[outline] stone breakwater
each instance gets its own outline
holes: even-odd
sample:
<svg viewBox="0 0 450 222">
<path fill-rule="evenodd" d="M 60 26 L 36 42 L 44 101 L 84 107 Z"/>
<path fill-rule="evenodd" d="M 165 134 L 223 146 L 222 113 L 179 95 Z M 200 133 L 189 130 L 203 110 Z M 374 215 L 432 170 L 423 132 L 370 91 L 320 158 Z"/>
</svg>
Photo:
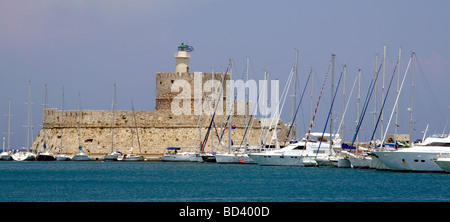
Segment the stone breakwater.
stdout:
<svg viewBox="0 0 450 222">
<path fill-rule="evenodd" d="M 91 154 L 102 154 L 111 152 L 112 147 L 122 152 L 128 152 L 133 146 L 133 153 L 147 155 L 162 155 L 168 146 L 179 146 L 183 147 L 199 145 L 199 115 L 174 115 L 169 111 L 165 110 L 149 111 L 137 111 L 133 112 L 128 110 L 116 110 L 114 122 L 114 137 L 112 133 L 112 122 L 113 115 L 112 111 L 102 110 L 81 110 L 81 122 L 79 122 L 79 110 L 64 111 L 63 116 L 60 110 L 53 108 L 44 110 L 43 126 L 32 145 L 32 149 L 43 150 L 44 141 L 51 152 L 62 152 L 71 154 L 78 152 L 79 136 L 78 127 L 80 123 L 80 143 L 84 150 L 89 150 Z M 271 120 L 255 118 L 252 125 L 247 134 L 248 145 L 256 145 L 260 143 L 261 133 L 261 125 Z M 244 116 L 233 115 L 232 122 L 237 128 L 232 130 L 232 137 L 234 144 L 241 144 L 245 130 Z M 219 141 L 217 134 L 221 135 L 221 122 L 222 116 L 215 116 L 215 123 L 217 130 L 210 133 L 214 135 L 214 151 L 218 149 Z M 289 128 L 281 119 L 278 124 L 277 134 L 280 142 L 284 142 Z M 202 115 L 202 140 L 206 134 L 211 120 L 211 115 Z M 227 146 L 228 136 L 227 129 L 222 138 L 223 145 Z M 211 150 L 211 137 L 209 139 L 205 150 Z M 225 124 L 227 116 L 223 116 L 223 127 Z M 272 131 L 267 135 L 268 141 L 272 136 Z M 183 152 L 193 148 L 183 148 Z M 131 131 L 133 125 L 133 140 Z"/>
</svg>

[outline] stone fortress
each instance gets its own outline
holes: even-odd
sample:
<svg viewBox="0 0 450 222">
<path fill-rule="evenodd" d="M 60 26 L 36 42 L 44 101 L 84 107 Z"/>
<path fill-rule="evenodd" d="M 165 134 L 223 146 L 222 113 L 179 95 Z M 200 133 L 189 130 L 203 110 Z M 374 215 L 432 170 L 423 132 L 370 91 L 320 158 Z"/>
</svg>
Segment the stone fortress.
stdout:
<svg viewBox="0 0 450 222">
<path fill-rule="evenodd" d="M 175 54 L 176 65 L 175 72 L 156 73 L 155 83 L 156 93 L 156 111 L 148 111 L 114 110 L 114 128 L 112 127 L 113 119 L 113 110 L 66 110 L 62 111 L 55 108 L 44 109 L 43 126 L 31 148 L 43 151 L 44 140 L 48 151 L 55 153 L 59 152 L 71 154 L 78 152 L 79 142 L 83 149 L 93 155 L 102 156 L 113 149 L 126 153 L 141 154 L 145 156 L 160 156 L 165 153 L 167 147 L 181 147 L 181 151 L 199 150 L 199 112 L 196 106 L 199 102 L 198 86 L 204 84 L 213 77 L 212 73 L 201 73 L 201 78 L 195 78 L 194 73 L 189 73 L 189 63 L 190 55 L 185 44 L 181 44 Z M 228 106 L 226 102 L 228 93 L 224 83 L 222 97 L 223 103 L 222 107 L 224 111 L 216 114 L 214 121 L 217 131 L 211 131 L 207 144 L 204 151 L 211 151 L 211 135 L 214 135 L 214 151 L 226 151 L 228 146 L 228 128 L 223 135 L 222 142 L 219 146 L 219 139 L 228 117 L 226 110 Z M 203 90 L 202 98 L 203 111 L 201 117 L 201 135 L 203 140 L 210 124 L 211 118 L 208 109 L 211 103 L 211 91 Z M 234 145 L 241 144 L 245 130 L 245 115 L 237 115 L 235 108 L 231 123 L 237 127 L 231 130 Z M 266 119 L 255 118 L 247 133 L 247 140 L 249 145 L 259 145 L 261 138 L 261 125 Z M 171 109 L 175 97 L 187 99 L 177 105 L 183 107 L 186 100 L 190 102 L 190 114 L 175 115 Z M 277 127 L 277 135 L 282 146 L 290 127 L 280 120 Z M 174 90 L 172 86 L 178 80 L 185 80 L 190 86 L 191 92 L 183 92 Z M 230 79 L 230 73 L 214 73 L 214 79 L 220 82 Z M 221 91 L 217 87 L 215 96 L 217 99 Z M 235 107 L 243 104 L 243 101 L 235 102 Z M 269 132 L 267 137 L 269 142 L 273 132 Z M 198 79 L 202 80 L 202 84 L 195 84 Z"/>
</svg>

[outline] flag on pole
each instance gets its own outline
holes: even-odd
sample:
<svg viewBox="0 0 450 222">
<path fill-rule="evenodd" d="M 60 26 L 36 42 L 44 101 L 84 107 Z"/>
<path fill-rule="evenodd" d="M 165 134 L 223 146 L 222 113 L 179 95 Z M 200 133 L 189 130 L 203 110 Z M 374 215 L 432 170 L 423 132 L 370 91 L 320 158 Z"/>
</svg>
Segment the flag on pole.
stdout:
<svg viewBox="0 0 450 222">
<path fill-rule="evenodd" d="M 187 52 L 191 52 L 195 50 L 194 49 L 192 46 L 188 45 L 185 46 L 187 47 L 186 50 Z"/>
</svg>

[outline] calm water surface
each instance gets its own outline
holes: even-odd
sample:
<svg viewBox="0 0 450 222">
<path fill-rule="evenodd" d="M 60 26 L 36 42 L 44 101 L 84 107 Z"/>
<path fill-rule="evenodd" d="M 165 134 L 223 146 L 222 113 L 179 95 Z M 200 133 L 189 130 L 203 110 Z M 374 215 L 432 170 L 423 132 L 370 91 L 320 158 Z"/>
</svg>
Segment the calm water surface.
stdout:
<svg viewBox="0 0 450 222">
<path fill-rule="evenodd" d="M 210 163 L 203 163 L 125 162 L 19 162 L 9 161 L 0 163 L 0 201 L 24 202 L 49 201 L 77 202 L 81 201 L 122 202 L 154 202 L 159 201 L 170 202 L 181 201 L 186 202 L 209 201 L 232 202 L 299 202 L 310 201 L 341 202 L 368 201 L 372 202 L 413 201 L 450 202 L 450 175 L 441 173 L 407 173 L 361 169 L 347 169 L 322 167 L 316 168 L 286 167 L 264 167 L 256 165 L 226 165 Z"/>
</svg>

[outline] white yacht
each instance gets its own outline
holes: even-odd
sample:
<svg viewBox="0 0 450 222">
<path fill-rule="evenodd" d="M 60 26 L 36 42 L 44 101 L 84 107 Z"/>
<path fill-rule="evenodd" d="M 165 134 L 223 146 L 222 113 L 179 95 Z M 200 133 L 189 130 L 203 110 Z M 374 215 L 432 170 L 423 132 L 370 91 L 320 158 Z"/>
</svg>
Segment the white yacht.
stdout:
<svg viewBox="0 0 450 222">
<path fill-rule="evenodd" d="M 108 154 L 105 154 L 104 159 L 104 161 L 117 161 L 120 155 L 121 157 L 122 155 L 123 154 L 118 151 L 114 151 Z"/>
<path fill-rule="evenodd" d="M 7 160 L 12 160 L 12 158 L 10 152 L 5 151 L 1 153 L 0 156 L 0 160 L 4 160 L 9 161 Z"/>
<path fill-rule="evenodd" d="M 293 143 L 281 149 L 278 149 L 261 153 L 252 153 L 248 156 L 253 159 L 258 165 L 265 166 L 308 166 L 317 164 L 316 158 L 323 159 L 329 156 L 334 156 L 335 154 L 334 150 L 330 148 L 330 143 L 326 137 L 329 137 L 329 134 L 315 133 L 311 133 L 310 137 L 316 137 L 315 140 L 308 139 L 308 142 L 305 138 L 301 141 Z M 340 140 L 334 140 L 332 148 L 337 148 L 341 146 L 335 142 L 340 142 Z M 325 136 L 320 144 L 320 137 Z M 336 134 L 336 138 L 340 137 Z M 321 148 L 319 150 L 319 143 Z"/>
<path fill-rule="evenodd" d="M 90 156 L 80 148 L 80 152 L 76 154 L 72 157 L 72 160 L 77 161 L 87 161 L 91 160 Z"/>
<path fill-rule="evenodd" d="M 423 145 L 417 145 L 411 148 L 404 148 L 393 151 L 377 151 L 371 152 L 390 169 L 396 171 L 444 171 L 434 160 L 440 156 L 438 155 L 446 155 L 450 154 L 450 136 L 446 136 L 448 137 L 432 138 L 428 141 L 424 141 Z"/>
<path fill-rule="evenodd" d="M 234 151 L 223 153 L 217 153 L 216 156 L 216 162 L 219 163 L 239 163 L 252 164 L 256 164 L 256 163 L 253 159 L 249 157 L 248 153 L 254 153 L 258 150 L 260 150 L 260 146 L 255 146 L 241 147 L 237 146 L 233 147 L 232 145 L 232 147 Z"/>
<path fill-rule="evenodd" d="M 56 161 L 70 161 L 71 159 L 71 157 L 65 154 L 60 154 L 56 156 Z"/>
<path fill-rule="evenodd" d="M 125 154 L 123 155 L 118 157 L 119 162 L 120 161 L 131 162 L 141 161 L 145 158 L 141 155 L 131 154 Z"/>
<path fill-rule="evenodd" d="M 18 161 L 29 161 L 36 160 L 36 154 L 33 153 L 28 151 L 20 151 L 18 152 L 17 152 L 12 155 L 11 156 L 13 160 Z"/>
<path fill-rule="evenodd" d="M 201 162 L 202 158 L 201 158 L 199 153 L 197 152 L 178 152 L 180 149 L 180 147 L 168 147 L 167 149 L 167 153 L 166 153 L 161 157 L 161 161 L 166 162 Z"/>
</svg>

